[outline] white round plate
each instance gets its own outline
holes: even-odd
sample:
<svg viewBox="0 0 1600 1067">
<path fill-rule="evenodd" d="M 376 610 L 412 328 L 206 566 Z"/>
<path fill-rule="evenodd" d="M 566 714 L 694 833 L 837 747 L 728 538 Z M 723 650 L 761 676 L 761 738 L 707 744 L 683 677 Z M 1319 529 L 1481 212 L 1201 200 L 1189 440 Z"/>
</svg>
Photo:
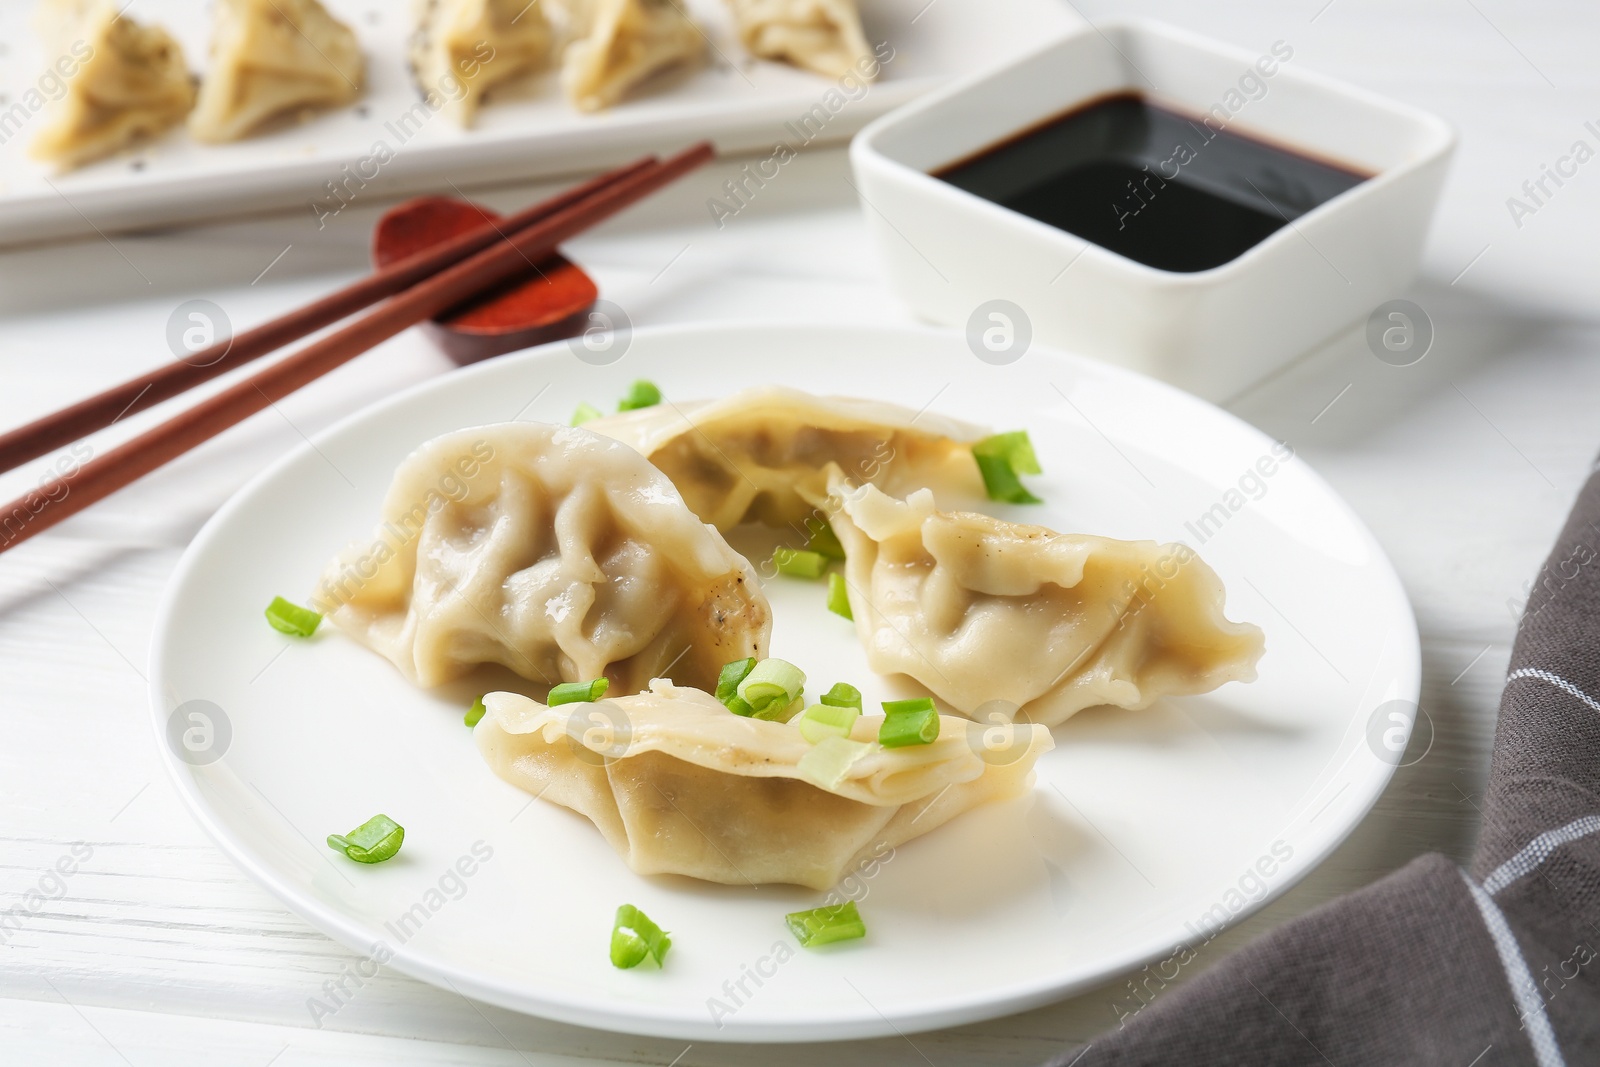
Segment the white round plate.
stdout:
<svg viewBox="0 0 1600 1067">
<path fill-rule="evenodd" d="M 980 362 L 959 333 L 785 324 L 637 331 L 616 363 L 593 367 L 563 342 L 453 372 L 349 418 L 255 479 L 211 520 L 182 559 L 162 609 L 153 644 L 152 711 L 168 767 L 196 817 L 238 864 L 314 925 L 365 955 L 360 970 L 386 966 L 504 1007 L 594 1027 L 692 1040 L 795 1041 L 859 1038 L 949 1026 L 1033 1007 L 1155 960 L 1169 972 L 1209 935 L 1286 889 L 1329 853 L 1364 815 L 1387 782 L 1413 715 L 1421 668 L 1414 620 L 1398 579 L 1371 535 L 1324 482 L 1297 459 L 1276 460 L 1273 440 L 1204 402 L 1124 370 L 1036 348 L 1009 366 Z M 880 398 L 1031 434 L 1046 473 L 1029 481 L 1046 504 L 996 510 L 1062 530 L 1190 543 L 1227 582 L 1229 616 L 1262 625 L 1268 638 L 1259 681 L 1136 711 L 1089 709 L 1060 727 L 1031 796 L 969 812 L 844 883 L 869 925 L 868 938 L 819 952 L 796 949 L 783 915 L 822 903 L 824 894 L 791 887 L 737 888 L 632 874 L 585 819 L 504 784 L 483 765 L 462 719 L 472 685 L 419 692 L 383 660 L 326 626 L 309 642 L 279 635 L 261 617 L 273 595 L 304 601 L 325 563 L 348 541 L 369 536 L 395 465 L 420 442 L 451 429 L 514 419 L 566 421 L 580 401 L 609 404 L 640 376 L 656 380 L 670 398 L 721 396 L 742 385 L 775 381 L 810 390 Z M 771 653 L 798 663 L 820 687 L 849 679 L 873 701 L 906 691 L 870 673 L 849 625 L 824 610 L 821 584 L 779 577 L 765 582 L 776 619 Z M 614 910 L 635 903 L 673 935 L 665 969 L 613 970 L 606 954 Z M 404 851 L 381 866 L 354 865 L 322 843 L 381 811 L 406 826 Z"/>
</svg>

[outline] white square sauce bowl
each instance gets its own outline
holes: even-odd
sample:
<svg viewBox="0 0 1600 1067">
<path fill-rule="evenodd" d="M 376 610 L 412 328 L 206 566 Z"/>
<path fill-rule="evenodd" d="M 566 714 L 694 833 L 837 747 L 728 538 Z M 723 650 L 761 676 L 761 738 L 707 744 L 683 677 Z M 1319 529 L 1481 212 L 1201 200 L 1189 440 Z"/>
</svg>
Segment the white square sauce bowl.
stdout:
<svg viewBox="0 0 1600 1067">
<path fill-rule="evenodd" d="M 864 211 L 895 288 L 917 313 L 935 322 L 966 327 L 976 354 L 998 364 L 1020 357 L 1032 339 L 1143 371 L 1212 400 L 1225 400 L 1398 296 L 1413 278 L 1456 137 L 1448 122 L 1424 112 L 1298 68 L 1293 46 L 1281 40 L 1259 55 L 1144 20 L 1117 20 L 1079 30 L 1003 67 L 940 89 L 875 121 L 857 136 L 850 152 Z M 1047 178 L 1053 144 L 1029 132 L 1061 128 L 1057 121 L 1117 99 L 1164 112 L 1172 147 L 1131 171 L 1105 171 L 1098 186 L 1028 187 Z M 1268 234 L 1213 265 L 1157 265 L 1111 250 L 1129 224 L 1183 247 L 1242 204 L 1245 211 L 1275 212 Z M 1265 151 L 1348 176 L 1348 186 L 1316 203 L 1282 195 L 1284 178 L 1269 165 L 1248 162 Z M 1042 203 L 1105 229 L 1100 244 L 1007 203 Z M 990 187 L 982 196 L 938 175 L 970 172 L 983 161 Z M 1114 150 L 1117 134 L 1101 125 L 1087 139 Z M 1220 164 L 1240 145 L 1247 161 L 1233 174 Z"/>
</svg>

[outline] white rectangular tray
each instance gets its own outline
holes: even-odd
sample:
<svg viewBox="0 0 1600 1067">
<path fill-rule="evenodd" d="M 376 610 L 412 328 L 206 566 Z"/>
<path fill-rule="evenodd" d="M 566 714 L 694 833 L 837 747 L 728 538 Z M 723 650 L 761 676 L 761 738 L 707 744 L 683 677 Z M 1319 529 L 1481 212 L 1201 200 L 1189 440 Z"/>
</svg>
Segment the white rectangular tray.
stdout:
<svg viewBox="0 0 1600 1067">
<path fill-rule="evenodd" d="M 461 185 L 568 174 L 613 165 L 645 152 L 676 149 L 695 139 L 710 138 L 725 154 L 846 139 L 871 119 L 951 77 L 993 65 L 1082 23 L 1061 0 L 861 0 L 868 40 L 893 48 L 878 81 L 868 88 L 838 86 L 833 80 L 749 57 L 738 43 L 723 0 L 684 0 L 710 40 L 709 64 L 602 114 L 580 115 L 561 98 L 553 73 L 482 110 L 476 129 L 464 132 L 441 114 L 416 126 L 399 122 L 419 101 L 405 59 L 411 5 L 397 0 L 324 0 L 331 11 L 357 28 L 368 60 L 368 88 L 361 103 L 249 141 L 220 146 L 198 145 L 180 129 L 145 147 L 62 176 L 27 157 L 26 146 L 49 121 L 49 110 L 31 111 L 48 59 L 31 26 L 30 0 L 0 1 L 0 245 L 129 229 L 299 205 L 318 218 L 357 198 L 392 196 L 444 187 L 447 179 Z M 181 40 L 191 67 L 204 72 L 210 7 L 199 0 L 131 0 L 128 16 L 158 23 Z"/>
</svg>

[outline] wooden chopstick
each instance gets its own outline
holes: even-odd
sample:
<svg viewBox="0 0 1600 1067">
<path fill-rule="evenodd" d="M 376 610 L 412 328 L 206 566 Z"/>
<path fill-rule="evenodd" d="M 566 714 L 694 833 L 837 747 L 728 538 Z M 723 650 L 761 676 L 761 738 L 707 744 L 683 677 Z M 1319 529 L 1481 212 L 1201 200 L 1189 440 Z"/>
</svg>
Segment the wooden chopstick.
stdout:
<svg viewBox="0 0 1600 1067">
<path fill-rule="evenodd" d="M 334 293 L 143 376 L 131 380 L 0 436 L 0 473 L 54 451 L 129 415 L 146 409 L 293 342 L 405 289 L 485 248 L 498 239 L 551 216 L 605 188 L 656 165 L 657 157 L 649 156 L 585 182 L 506 219 L 486 220 L 483 225 L 391 264 Z"/>
<path fill-rule="evenodd" d="M 704 142 L 613 182 L 415 285 L 355 321 L 99 457 L 93 458 L 44 492 L 38 489 L 0 508 L 0 552 L 4 552 L 100 500 L 387 339 L 510 278 L 552 253 L 558 245 L 711 159 L 715 155 L 709 142 Z"/>
</svg>

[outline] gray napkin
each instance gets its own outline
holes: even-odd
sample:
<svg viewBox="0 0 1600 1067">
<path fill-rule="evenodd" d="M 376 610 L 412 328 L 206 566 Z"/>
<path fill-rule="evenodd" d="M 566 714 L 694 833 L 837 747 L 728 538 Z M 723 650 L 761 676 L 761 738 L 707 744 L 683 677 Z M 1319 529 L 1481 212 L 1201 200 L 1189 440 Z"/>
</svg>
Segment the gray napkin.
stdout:
<svg viewBox="0 0 1600 1067">
<path fill-rule="evenodd" d="M 1434 1064 L 1460 1067 L 1600 1065 L 1600 478 L 1592 474 L 1542 571 L 1519 628 L 1501 705 L 1480 837 L 1469 871 L 1436 854 L 1424 856 L 1386 878 L 1286 924 L 1128 1019 L 1124 1027 L 1054 1059 L 1053 1067 L 1103 1067 L 1114 1064 L 1328 1064 Z"/>
</svg>

